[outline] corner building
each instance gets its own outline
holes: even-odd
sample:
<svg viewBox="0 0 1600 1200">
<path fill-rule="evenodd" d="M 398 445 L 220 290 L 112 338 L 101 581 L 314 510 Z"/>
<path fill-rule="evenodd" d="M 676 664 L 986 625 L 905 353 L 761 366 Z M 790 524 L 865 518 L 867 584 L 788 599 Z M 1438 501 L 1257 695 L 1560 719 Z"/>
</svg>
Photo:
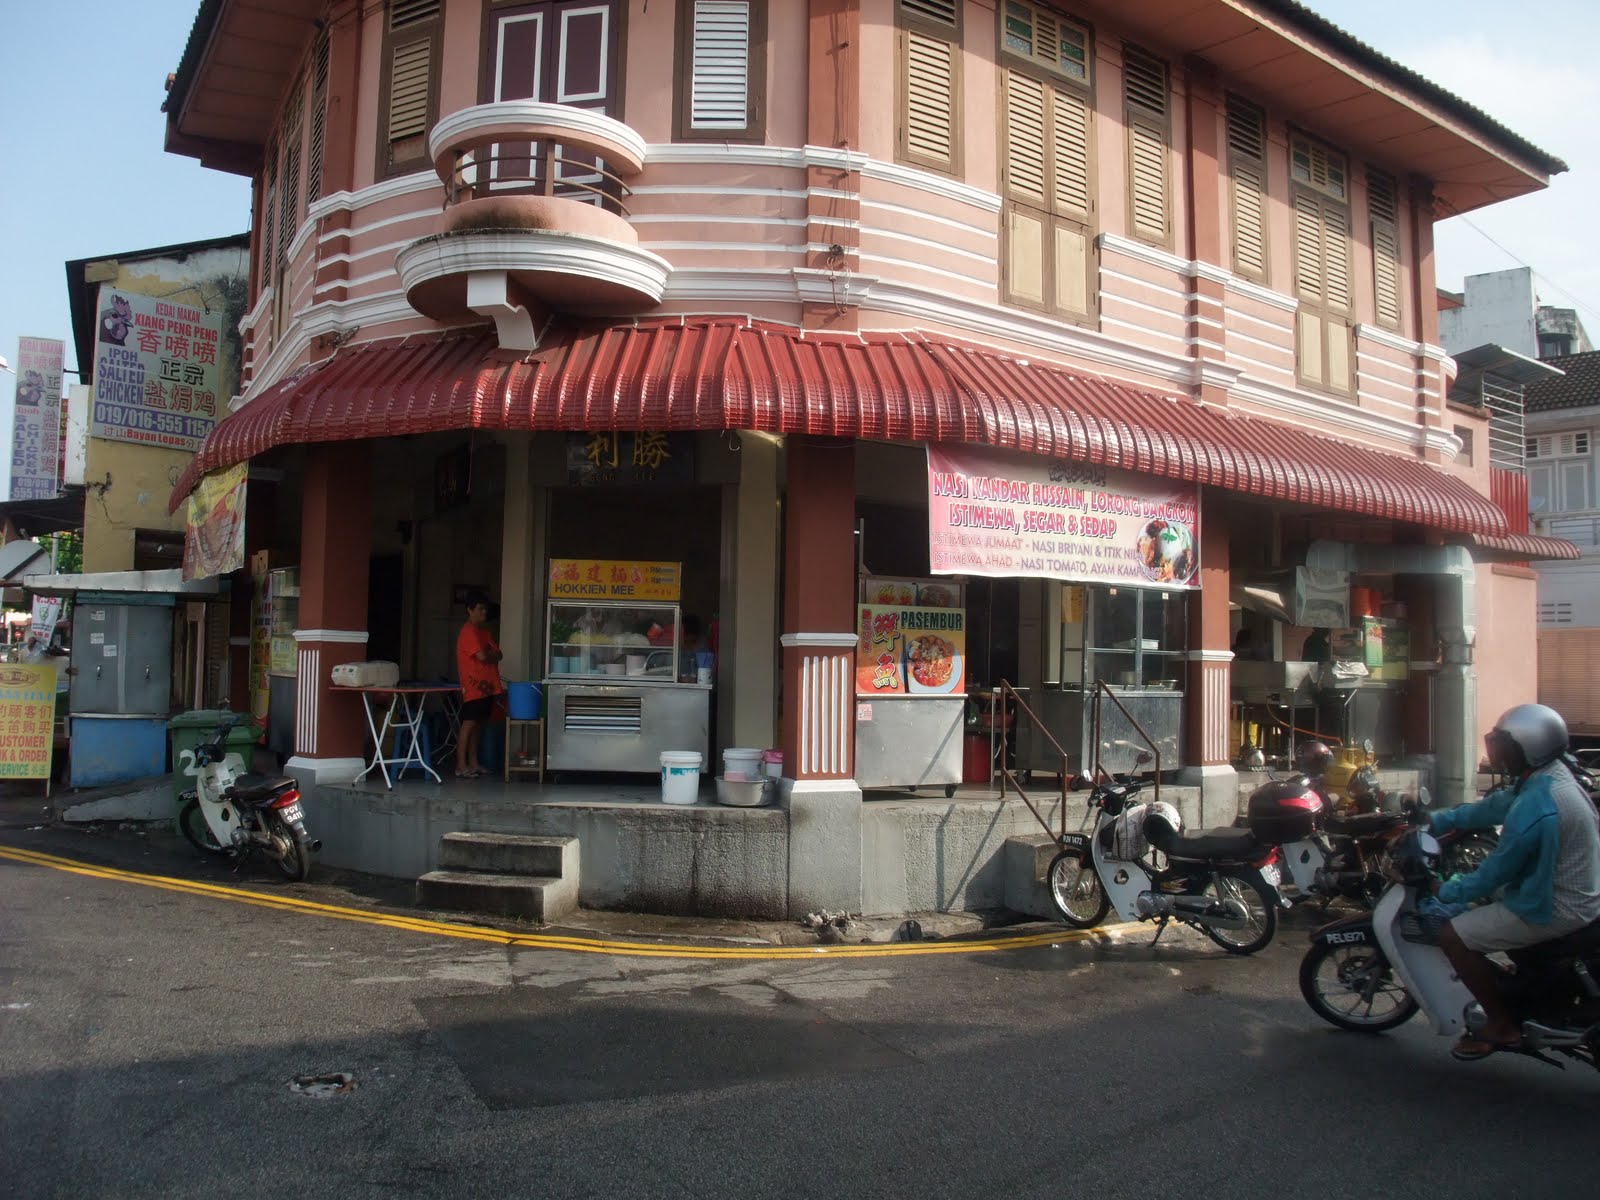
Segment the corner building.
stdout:
<svg viewBox="0 0 1600 1200">
<path fill-rule="evenodd" d="M 1437 343 L 1433 221 L 1544 187 L 1562 162 L 1290 0 L 1188 0 L 1132 5 L 950 0 L 386 0 L 382 3 L 207 0 L 169 90 L 167 149 L 254 179 L 251 304 L 243 328 L 245 391 L 177 485 L 175 504 L 206 471 L 250 461 L 250 549 L 299 568 L 288 765 L 322 784 L 351 779 L 365 757 L 362 710 L 329 682 L 339 662 L 392 657 L 408 678 L 448 677 L 463 586 L 497 595 L 507 678 L 545 682 L 550 767 L 654 769 L 653 759 L 581 753 L 596 724 L 649 739 L 662 695 L 629 698 L 596 681 L 595 613 L 561 608 L 563 571 L 676 563 L 674 623 L 694 614 L 713 652 L 702 749 L 712 770 L 724 747 L 782 747 L 777 808 L 636 813 L 609 864 L 585 841 L 585 903 L 767 915 L 981 906 L 997 847 L 929 864 L 950 753 L 981 708 L 1017 775 L 1122 763 L 1127 742 L 1090 719 L 1098 683 L 1125 699 L 1208 824 L 1233 819 L 1240 749 L 1292 725 L 1378 735 L 1380 756 L 1423 764 L 1447 797 L 1471 790 L 1481 731 L 1505 702 L 1534 697 L 1534 579 L 1525 562 L 1556 550 L 1493 500 L 1486 416 L 1445 408 L 1453 364 Z M 1348 694 L 1285 705 L 1321 585 L 1339 627 L 1400 626 Z M 960 608 L 965 639 L 953 677 L 937 631 L 863 666 L 870 603 Z M 649 876 L 650 843 L 697 819 L 721 848 L 716 885 Z M 685 640 L 641 608 L 635 669 L 677 681 Z M 1035 482 L 1021 518 L 958 489 L 997 476 Z M 894 706 L 871 688 L 916 676 L 926 693 Z M 1023 689 L 1020 717 L 991 697 L 1002 680 Z M 1241 629 L 1259 639 L 1261 661 L 1232 662 Z M 1099 491 L 1131 498 L 1121 515 L 1093 505 Z"/>
</svg>

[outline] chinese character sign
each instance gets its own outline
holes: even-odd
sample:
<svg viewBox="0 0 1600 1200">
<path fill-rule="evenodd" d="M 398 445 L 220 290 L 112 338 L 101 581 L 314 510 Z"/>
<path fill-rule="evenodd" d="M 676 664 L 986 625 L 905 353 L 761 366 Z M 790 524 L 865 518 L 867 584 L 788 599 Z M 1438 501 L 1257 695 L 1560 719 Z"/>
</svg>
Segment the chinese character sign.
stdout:
<svg viewBox="0 0 1600 1200">
<path fill-rule="evenodd" d="M 20 337 L 17 363 L 11 493 L 11 500 L 55 499 L 59 491 L 59 463 L 61 451 L 61 406 L 64 342 L 55 339 Z"/>
<path fill-rule="evenodd" d="M 634 562 L 606 560 L 550 559 L 549 594 L 551 599 L 633 600 L 638 601 L 678 601 L 681 590 L 681 564 L 660 562 Z"/>
<path fill-rule="evenodd" d="M 856 654 L 856 692 L 860 696 L 965 694 L 965 613 L 961 609 L 910 607 L 895 605 L 865 604 L 858 606 L 858 638 Z"/>
<path fill-rule="evenodd" d="M 218 395 L 221 376 L 218 362 L 223 315 L 102 285 L 98 297 L 90 436 L 195 451 L 225 408 L 226 398 Z"/>
<path fill-rule="evenodd" d="M 56 704 L 56 666 L 7 664 L 0 664 L 0 779 L 48 779 L 50 774 Z"/>
<path fill-rule="evenodd" d="M 1034 577 L 1162 588 L 1199 588 L 1200 519 L 1198 489 L 1191 484 L 1095 466 L 970 447 L 928 446 L 930 559 L 932 573 L 1011 577 Z"/>
<path fill-rule="evenodd" d="M 573 485 L 689 483 L 694 481 L 694 435 L 649 431 L 602 431 L 569 434 L 566 454 L 568 483 Z"/>
</svg>

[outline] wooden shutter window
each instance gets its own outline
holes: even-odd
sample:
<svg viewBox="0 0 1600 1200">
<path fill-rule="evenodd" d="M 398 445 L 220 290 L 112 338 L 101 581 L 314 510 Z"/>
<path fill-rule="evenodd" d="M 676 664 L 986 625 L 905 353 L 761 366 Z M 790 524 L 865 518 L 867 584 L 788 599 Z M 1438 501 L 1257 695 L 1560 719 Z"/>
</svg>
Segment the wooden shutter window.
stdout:
<svg viewBox="0 0 1600 1200">
<path fill-rule="evenodd" d="M 384 64 L 384 135 L 380 144 L 380 175 L 388 175 L 422 162 L 426 157 L 426 136 L 435 116 L 441 28 L 441 0 L 390 0 Z"/>
<path fill-rule="evenodd" d="M 295 237 L 300 219 L 300 182 L 302 155 L 304 77 L 293 86 L 284 121 L 282 159 L 279 177 L 280 195 L 280 209 L 277 254 L 279 261 L 279 271 L 283 268 L 289 245 Z"/>
<path fill-rule="evenodd" d="M 1052 112 L 1054 199 L 1057 210 L 1085 221 L 1089 219 L 1091 208 L 1090 185 L 1089 109 L 1086 100 L 1075 92 L 1053 88 L 1050 92 Z"/>
<path fill-rule="evenodd" d="M 696 131 L 708 130 L 742 132 L 750 125 L 751 4 L 746 0 L 693 0 L 690 58 L 689 129 Z"/>
<path fill-rule="evenodd" d="M 1402 303 L 1400 281 L 1400 256 L 1398 190 L 1395 178 L 1387 173 L 1369 167 L 1367 175 L 1368 199 L 1374 269 L 1375 314 L 1379 324 L 1395 329 L 1400 328 L 1402 317 Z"/>
<path fill-rule="evenodd" d="M 1041 81 L 1012 72 L 1007 72 L 1007 117 L 1005 129 L 1005 180 L 1008 194 L 1030 204 L 1043 208 L 1048 202 L 1046 163 L 1045 112 L 1045 86 Z"/>
<path fill-rule="evenodd" d="M 1166 63 L 1129 44 L 1124 47 L 1123 82 L 1128 135 L 1130 226 L 1135 237 L 1166 245 L 1171 235 L 1169 191 L 1169 89 Z"/>
<path fill-rule="evenodd" d="M 1297 348 L 1301 380 L 1348 393 L 1352 383 L 1350 340 L 1351 297 L 1349 215 L 1346 207 L 1330 198 L 1297 189 L 1293 199 L 1294 215 L 1295 292 L 1300 305 L 1297 317 Z"/>
<path fill-rule="evenodd" d="M 1268 193 L 1265 153 L 1266 140 L 1265 117 L 1262 109 L 1231 95 L 1227 99 L 1227 130 L 1232 218 L 1233 268 L 1241 274 L 1264 281 L 1268 273 L 1266 198 Z"/>
<path fill-rule="evenodd" d="M 261 225 L 258 231 L 257 247 L 260 284 L 261 290 L 273 286 L 275 277 L 276 244 L 275 240 L 277 199 L 276 178 L 277 146 L 270 146 L 266 153 L 261 185 Z"/>
<path fill-rule="evenodd" d="M 1006 71 L 1002 153 L 1004 197 L 1006 201 L 1003 288 L 1008 301 L 1076 317 L 1090 316 L 1093 300 L 1090 272 L 1092 268 L 1090 160 L 1090 115 L 1087 100 L 1075 89 L 1055 86 L 1035 76 Z"/>
<path fill-rule="evenodd" d="M 903 15 L 914 20 L 918 19 L 938 25 L 946 26 L 952 31 L 958 30 L 960 0 L 900 0 L 900 9 Z"/>
<path fill-rule="evenodd" d="M 312 95 L 309 125 L 306 178 L 306 196 L 308 205 L 322 195 L 323 164 L 325 145 L 327 94 L 329 66 L 329 37 L 324 29 L 319 35 L 313 52 L 312 69 Z"/>
<path fill-rule="evenodd" d="M 902 142 L 901 153 L 906 160 L 947 172 L 957 170 L 956 85 L 956 45 L 913 30 L 901 30 L 904 111 L 901 123 Z"/>
<path fill-rule="evenodd" d="M 1052 72 L 1082 83 L 1089 81 L 1089 36 L 1087 27 L 1039 5 L 1021 0 L 1005 0 L 1001 8 L 1000 45 L 1006 53 Z"/>
</svg>

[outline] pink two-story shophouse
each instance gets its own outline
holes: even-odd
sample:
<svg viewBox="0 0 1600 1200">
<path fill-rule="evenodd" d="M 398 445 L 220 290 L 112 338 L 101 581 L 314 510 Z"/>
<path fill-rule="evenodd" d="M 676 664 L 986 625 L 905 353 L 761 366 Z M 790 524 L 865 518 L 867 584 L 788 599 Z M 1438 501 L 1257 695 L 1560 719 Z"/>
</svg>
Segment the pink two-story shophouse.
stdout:
<svg viewBox="0 0 1600 1200">
<path fill-rule="evenodd" d="M 507 678 L 544 682 L 548 767 L 567 775 L 656 768 L 660 749 L 783 748 L 782 803 L 769 809 L 641 812 L 598 833 L 594 814 L 536 817 L 534 828 L 581 828 L 590 901 L 751 913 L 936 908 L 986 903 L 997 802 L 964 798 L 986 830 L 957 854 L 932 831 L 975 707 L 1005 680 L 1028 708 L 1000 754 L 1022 774 L 1125 760 L 1133 731 L 1093 721 L 1097 685 L 1109 685 L 1156 741 L 1167 777 L 1199 788 L 1209 820 L 1232 819 L 1239 746 L 1293 723 L 1429 765 L 1446 795 L 1470 789 L 1480 731 L 1506 703 L 1534 697 L 1534 580 L 1522 563 L 1552 548 L 1513 531 L 1492 497 L 1485 417 L 1445 406 L 1453 365 L 1437 343 L 1433 222 L 1545 186 L 1560 161 L 1291 0 L 1169 0 L 1133 5 L 992 0 L 274 0 L 206 0 L 169 91 L 168 149 L 255 180 L 253 301 L 245 325 L 246 391 L 176 490 L 215 468 L 251 462 L 250 543 L 300 570 L 290 768 L 328 784 L 354 776 L 365 758 L 361 709 L 329 682 L 338 662 L 394 658 L 409 677 L 448 676 L 462 587 L 496 594 Z M 1331 663 L 1294 668 L 1313 625 L 1334 628 Z M 697 868 L 672 881 L 652 865 L 687 835 Z"/>
</svg>

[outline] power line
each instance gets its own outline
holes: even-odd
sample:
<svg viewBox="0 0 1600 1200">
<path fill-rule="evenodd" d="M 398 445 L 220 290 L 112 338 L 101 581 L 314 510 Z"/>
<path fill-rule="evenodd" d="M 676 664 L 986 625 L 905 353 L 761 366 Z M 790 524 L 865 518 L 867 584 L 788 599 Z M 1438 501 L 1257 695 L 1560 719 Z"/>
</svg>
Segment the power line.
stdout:
<svg viewBox="0 0 1600 1200">
<path fill-rule="evenodd" d="M 1552 289 L 1569 299 L 1575 306 L 1589 313 L 1596 321 L 1600 323 L 1600 311 L 1588 304 L 1570 290 L 1563 287 L 1548 275 L 1532 265 L 1498 241 L 1465 215 L 1458 213 L 1456 217 L 1519 265 L 1530 271 Z"/>
</svg>

